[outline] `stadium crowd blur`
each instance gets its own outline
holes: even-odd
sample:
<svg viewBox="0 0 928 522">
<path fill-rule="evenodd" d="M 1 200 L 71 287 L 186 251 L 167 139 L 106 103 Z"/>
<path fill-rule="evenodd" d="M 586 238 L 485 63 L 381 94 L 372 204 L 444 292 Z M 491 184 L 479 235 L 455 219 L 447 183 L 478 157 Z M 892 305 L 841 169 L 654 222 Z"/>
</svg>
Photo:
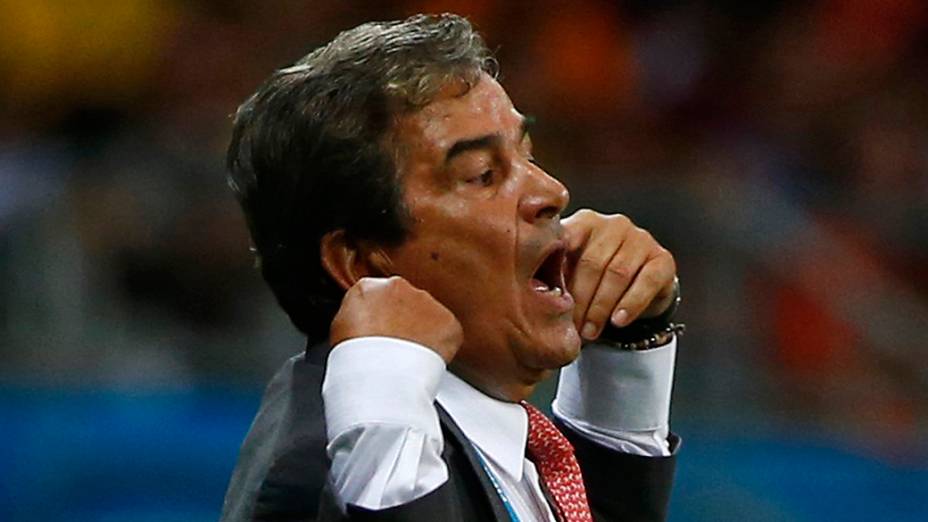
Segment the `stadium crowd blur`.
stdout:
<svg viewBox="0 0 928 522">
<path fill-rule="evenodd" d="M 234 109 L 273 69 L 286 65 L 344 29 L 367 20 L 397 18 L 416 12 L 455 11 L 468 16 L 499 54 L 503 83 L 520 109 L 539 118 L 533 138 L 540 162 L 572 189 L 572 206 L 624 212 L 651 231 L 677 256 L 685 298 L 681 313 L 689 328 L 679 355 L 674 418 L 763 430 L 765 426 L 798 426 L 850 442 L 888 460 L 928 459 L 928 95 L 928 4 L 919 0 L 821 0 L 810 2 L 682 2 L 529 1 L 280 2 L 127 0 L 103 1 L 6 0 L 0 27 L 0 381 L 23 386 L 153 388 L 230 382 L 258 389 L 301 342 L 254 269 L 245 226 L 224 178 L 224 153 Z"/>
</svg>

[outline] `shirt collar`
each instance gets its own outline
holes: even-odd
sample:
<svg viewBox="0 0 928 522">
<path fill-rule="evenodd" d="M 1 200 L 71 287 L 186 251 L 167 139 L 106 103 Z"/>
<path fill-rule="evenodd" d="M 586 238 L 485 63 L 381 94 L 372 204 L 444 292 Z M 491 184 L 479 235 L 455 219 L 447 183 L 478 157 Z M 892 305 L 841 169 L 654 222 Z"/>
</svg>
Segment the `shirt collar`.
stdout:
<svg viewBox="0 0 928 522">
<path fill-rule="evenodd" d="M 528 426 L 527 413 L 520 404 L 498 400 L 483 393 L 450 372 L 445 372 L 437 396 L 437 400 L 453 419 L 461 430 L 486 458 L 491 460 L 505 472 L 517 481 L 521 481 L 522 477 Z"/>
</svg>

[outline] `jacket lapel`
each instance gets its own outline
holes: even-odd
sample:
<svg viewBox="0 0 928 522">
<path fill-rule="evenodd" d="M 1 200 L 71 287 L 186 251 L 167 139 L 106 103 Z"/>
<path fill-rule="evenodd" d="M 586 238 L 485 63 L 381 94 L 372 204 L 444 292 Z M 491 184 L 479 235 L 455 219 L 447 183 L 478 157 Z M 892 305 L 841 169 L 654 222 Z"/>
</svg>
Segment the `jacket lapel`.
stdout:
<svg viewBox="0 0 928 522">
<path fill-rule="evenodd" d="M 490 504 L 495 520 L 499 522 L 509 522 L 511 518 L 491 479 L 488 475 L 473 445 L 460 429 L 448 413 L 437 401 L 435 406 L 446 435 L 450 436 L 465 456 L 468 463 L 477 478 L 486 501 Z"/>
</svg>

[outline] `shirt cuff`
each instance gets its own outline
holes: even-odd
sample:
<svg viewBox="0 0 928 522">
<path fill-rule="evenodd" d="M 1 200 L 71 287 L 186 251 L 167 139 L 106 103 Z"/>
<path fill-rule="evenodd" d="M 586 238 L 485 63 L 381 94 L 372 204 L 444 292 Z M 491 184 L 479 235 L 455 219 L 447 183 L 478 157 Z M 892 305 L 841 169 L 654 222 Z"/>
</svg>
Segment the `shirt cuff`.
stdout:
<svg viewBox="0 0 928 522">
<path fill-rule="evenodd" d="M 557 395 L 552 407 L 556 415 L 576 425 L 595 427 L 607 432 L 641 432 L 666 429 L 669 425 L 669 413 L 677 342 L 675 337 L 667 345 L 643 351 L 625 351 L 594 344 L 586 346 L 576 360 L 561 370 Z"/>
<path fill-rule="evenodd" d="M 434 351 L 417 343 L 390 337 L 371 336 L 351 339 L 339 343 L 329 354 L 322 392 L 324 400 L 328 439 L 332 440 L 341 433 L 361 424 L 396 424 L 419 430 L 434 438 L 441 438 L 440 426 L 434 403 L 441 380 L 446 368 L 444 360 Z"/>
</svg>

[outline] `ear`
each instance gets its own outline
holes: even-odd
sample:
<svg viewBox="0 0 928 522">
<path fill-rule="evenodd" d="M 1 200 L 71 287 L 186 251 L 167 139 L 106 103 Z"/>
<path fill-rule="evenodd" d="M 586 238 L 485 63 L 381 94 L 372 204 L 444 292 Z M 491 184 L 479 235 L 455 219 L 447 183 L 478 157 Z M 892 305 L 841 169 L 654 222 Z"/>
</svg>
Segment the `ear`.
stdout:
<svg viewBox="0 0 928 522">
<path fill-rule="evenodd" d="M 320 245 L 320 258 L 322 265 L 326 271 L 337 283 L 341 288 L 346 290 L 355 284 L 360 278 L 372 276 L 378 277 L 391 275 L 390 260 L 383 251 L 367 242 L 349 240 L 344 231 L 340 229 L 326 233 L 322 238 Z"/>
</svg>

